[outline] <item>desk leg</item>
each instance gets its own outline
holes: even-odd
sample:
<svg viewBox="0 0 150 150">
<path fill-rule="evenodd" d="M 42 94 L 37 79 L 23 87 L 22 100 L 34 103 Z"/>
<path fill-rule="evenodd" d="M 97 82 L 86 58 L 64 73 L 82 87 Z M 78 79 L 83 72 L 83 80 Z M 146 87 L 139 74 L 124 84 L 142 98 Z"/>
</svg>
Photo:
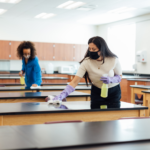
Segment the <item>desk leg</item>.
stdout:
<svg viewBox="0 0 150 150">
<path fill-rule="evenodd" d="M 0 116 L 0 126 L 3 126 L 3 116 Z"/>
<path fill-rule="evenodd" d="M 140 115 L 138 116 L 142 117 L 145 117 L 145 110 L 140 110 Z"/>
<path fill-rule="evenodd" d="M 88 97 L 86 97 L 86 101 L 88 101 Z"/>
<path fill-rule="evenodd" d="M 146 96 L 144 92 L 143 95 L 143 106 L 146 106 Z"/>
<path fill-rule="evenodd" d="M 131 87 L 131 103 L 135 104 L 135 97 L 134 88 Z"/>
<path fill-rule="evenodd" d="M 148 106 L 148 110 L 146 110 L 146 117 L 149 117 L 149 111 L 150 101 L 148 100 L 146 100 L 146 104 L 145 104 L 147 108 Z"/>
</svg>

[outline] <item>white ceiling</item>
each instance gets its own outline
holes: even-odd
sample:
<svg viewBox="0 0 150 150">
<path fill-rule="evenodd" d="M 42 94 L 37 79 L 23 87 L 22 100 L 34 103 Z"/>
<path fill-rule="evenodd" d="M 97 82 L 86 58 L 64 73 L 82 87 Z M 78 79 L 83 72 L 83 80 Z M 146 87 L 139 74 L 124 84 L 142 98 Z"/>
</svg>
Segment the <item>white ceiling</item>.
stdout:
<svg viewBox="0 0 150 150">
<path fill-rule="evenodd" d="M 22 0 L 22 1 L 16 4 L 2 3 L 0 3 L 0 9 L 7 9 L 8 11 L 0 16 L 0 22 L 4 20 L 20 21 L 25 20 L 23 21 L 37 22 L 62 23 L 72 23 L 91 24 L 95 25 L 102 24 L 112 22 L 125 19 L 134 17 L 150 13 L 150 0 L 73 0 L 76 1 L 80 1 L 84 2 L 88 5 L 93 5 L 97 6 L 96 8 L 90 11 L 83 11 L 74 9 L 72 10 L 61 9 L 55 8 L 59 5 L 69 0 Z M 134 7 L 138 9 L 128 12 L 119 14 L 115 14 L 107 15 L 107 12 L 116 9 L 122 7 Z M 42 12 L 51 13 L 57 14 L 56 15 L 56 16 L 52 18 L 46 19 L 35 19 L 34 17 Z"/>
</svg>

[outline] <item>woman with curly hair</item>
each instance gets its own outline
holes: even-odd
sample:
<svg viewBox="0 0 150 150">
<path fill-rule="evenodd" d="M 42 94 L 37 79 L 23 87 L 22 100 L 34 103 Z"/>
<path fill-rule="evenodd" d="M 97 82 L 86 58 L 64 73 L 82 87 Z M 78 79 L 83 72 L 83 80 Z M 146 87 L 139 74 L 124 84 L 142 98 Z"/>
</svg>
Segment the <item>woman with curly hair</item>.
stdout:
<svg viewBox="0 0 150 150">
<path fill-rule="evenodd" d="M 38 57 L 36 55 L 36 51 L 35 47 L 33 43 L 29 41 L 24 41 L 18 46 L 17 51 L 17 57 L 18 55 L 19 59 L 22 59 L 22 69 L 19 73 L 20 77 L 21 75 L 22 77 L 25 72 L 25 82 L 27 87 L 31 87 L 31 86 L 35 87 L 41 85 L 42 79 L 41 73 L 41 69 L 39 63 Z"/>
</svg>

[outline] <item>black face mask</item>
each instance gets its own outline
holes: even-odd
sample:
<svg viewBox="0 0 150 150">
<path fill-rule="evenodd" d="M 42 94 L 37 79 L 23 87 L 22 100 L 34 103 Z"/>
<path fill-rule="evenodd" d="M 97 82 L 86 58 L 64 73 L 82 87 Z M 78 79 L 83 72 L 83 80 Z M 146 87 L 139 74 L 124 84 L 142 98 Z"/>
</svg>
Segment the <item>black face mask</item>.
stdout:
<svg viewBox="0 0 150 150">
<path fill-rule="evenodd" d="M 90 52 L 89 50 L 89 54 L 90 58 L 95 60 L 99 58 L 100 56 L 99 57 L 98 52 Z"/>
</svg>

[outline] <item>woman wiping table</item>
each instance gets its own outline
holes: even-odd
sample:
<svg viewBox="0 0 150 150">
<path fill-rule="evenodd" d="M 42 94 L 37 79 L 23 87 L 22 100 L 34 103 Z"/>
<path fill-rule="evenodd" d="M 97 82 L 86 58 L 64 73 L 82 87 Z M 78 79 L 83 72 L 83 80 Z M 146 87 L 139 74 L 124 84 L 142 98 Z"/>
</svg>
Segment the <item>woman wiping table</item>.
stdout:
<svg viewBox="0 0 150 150">
<path fill-rule="evenodd" d="M 64 90 L 63 90 L 61 94 L 60 94 L 54 98 L 53 99 L 54 102 L 59 100 L 60 101 L 65 98 L 71 93 L 75 90 L 75 88 L 80 81 L 82 77 L 84 77 L 87 84 L 92 82 L 91 95 L 91 106 L 95 107 L 95 105 L 99 107 L 101 105 L 119 105 L 120 103 L 121 95 L 121 91 L 119 82 L 121 81 L 122 72 L 120 63 L 117 56 L 113 53 L 110 50 L 107 45 L 107 44 L 103 38 L 97 36 L 89 39 L 88 43 L 88 47 L 89 46 L 84 58 L 83 59 L 76 75 L 69 85 L 68 84 Z M 108 93 L 107 97 L 102 97 L 101 94 L 103 83 L 107 85 L 108 89 Z M 46 100 L 49 100 L 49 97 L 47 97 Z"/>
<path fill-rule="evenodd" d="M 22 69 L 19 73 L 20 77 L 21 75 L 22 77 L 25 72 L 25 83 L 27 87 L 31 87 L 31 86 L 35 87 L 40 86 L 42 82 L 41 69 L 39 63 L 38 57 L 36 55 L 36 51 L 35 47 L 33 43 L 28 41 L 25 41 L 23 42 L 18 46 L 17 51 L 17 55 L 21 60 L 22 58 Z"/>
</svg>

